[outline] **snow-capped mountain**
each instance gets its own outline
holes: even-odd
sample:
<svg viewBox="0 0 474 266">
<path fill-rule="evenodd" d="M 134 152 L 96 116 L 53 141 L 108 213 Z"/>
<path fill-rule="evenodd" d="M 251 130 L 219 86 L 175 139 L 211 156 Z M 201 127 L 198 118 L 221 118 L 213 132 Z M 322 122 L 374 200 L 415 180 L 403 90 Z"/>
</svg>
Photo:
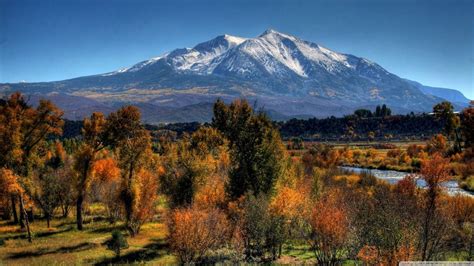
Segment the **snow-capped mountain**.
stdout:
<svg viewBox="0 0 474 266">
<path fill-rule="evenodd" d="M 182 108 L 192 106 L 207 106 L 218 97 L 227 100 L 239 97 L 246 97 L 282 117 L 343 115 L 361 107 L 369 108 L 384 102 L 397 112 L 428 111 L 441 99 L 430 94 L 425 94 L 415 85 L 387 71 L 377 64 L 367 59 L 336 52 L 312 42 L 305 41 L 293 36 L 272 30 L 268 30 L 256 38 L 244 38 L 228 35 L 223 35 L 189 48 L 177 49 L 162 55 L 113 72 L 61 81 L 41 83 L 0 84 L 0 91 L 6 93 L 17 90 L 27 93 L 45 94 L 58 92 L 77 97 L 78 101 L 85 97 L 110 106 L 125 103 L 134 103 L 145 107 L 148 122 L 167 121 L 160 112 L 153 114 L 153 108 Z M 184 117 L 183 121 L 196 120 L 191 111 L 188 118 Z"/>
</svg>

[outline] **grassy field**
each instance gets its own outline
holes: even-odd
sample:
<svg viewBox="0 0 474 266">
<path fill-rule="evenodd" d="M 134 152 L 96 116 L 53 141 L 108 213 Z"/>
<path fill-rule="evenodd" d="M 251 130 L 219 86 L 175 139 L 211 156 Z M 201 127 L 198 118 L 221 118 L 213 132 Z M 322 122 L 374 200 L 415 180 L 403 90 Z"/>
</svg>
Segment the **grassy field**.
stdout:
<svg viewBox="0 0 474 266">
<path fill-rule="evenodd" d="M 75 229 L 75 223 L 73 218 L 53 220 L 50 230 L 46 228 L 46 222 L 41 220 L 34 221 L 31 225 L 33 236 L 33 242 L 29 243 L 25 236 L 25 232 L 20 231 L 18 225 L 13 225 L 5 221 L 0 221 L 0 265 L 81 265 L 86 264 L 90 265 L 131 264 L 149 264 L 154 265 L 177 264 L 177 258 L 172 254 L 166 241 L 167 230 L 164 224 L 160 222 L 148 223 L 144 225 L 139 235 L 133 238 L 127 237 L 129 248 L 122 251 L 121 258 L 116 258 L 114 253 L 107 249 L 106 242 L 110 237 L 113 230 L 122 229 L 122 223 L 112 225 L 105 221 L 89 221 L 85 225 L 85 231 L 79 231 Z M 283 256 L 274 263 L 276 264 L 315 263 L 314 254 L 308 250 L 308 245 L 286 245 L 283 250 Z M 354 265 L 354 262 L 347 261 L 345 265 Z"/>
<path fill-rule="evenodd" d="M 106 247 L 105 243 L 110 237 L 111 233 L 114 229 L 121 228 L 121 223 L 113 226 L 103 221 L 86 223 L 84 231 L 76 231 L 74 219 L 65 219 L 61 220 L 53 220 L 51 229 L 47 229 L 45 221 L 36 221 L 32 223 L 33 243 L 29 243 L 17 225 L 9 225 L 5 221 L 0 222 L 0 237 L 4 242 L 0 249 L 0 265 L 80 265 L 84 264 L 103 265 L 130 262 L 149 262 L 153 264 L 176 264 L 176 258 L 169 253 L 166 241 L 166 229 L 163 223 L 149 223 L 144 226 L 141 233 L 133 238 L 128 238 L 129 248 L 123 251 L 120 259 L 115 258 L 115 254 Z"/>
</svg>

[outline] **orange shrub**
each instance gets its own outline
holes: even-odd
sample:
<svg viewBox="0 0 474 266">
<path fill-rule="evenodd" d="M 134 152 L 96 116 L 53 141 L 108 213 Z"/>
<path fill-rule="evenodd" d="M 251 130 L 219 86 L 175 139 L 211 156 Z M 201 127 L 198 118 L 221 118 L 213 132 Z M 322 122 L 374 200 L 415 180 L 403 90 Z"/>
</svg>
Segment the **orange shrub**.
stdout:
<svg viewBox="0 0 474 266">
<path fill-rule="evenodd" d="M 357 257 L 364 262 L 365 265 L 374 265 L 378 263 L 378 252 L 377 248 L 373 246 L 368 246 L 366 245 L 358 252 Z"/>
<path fill-rule="evenodd" d="M 169 230 L 169 241 L 172 249 L 177 255 L 181 263 L 202 262 L 208 251 L 222 247 L 228 240 L 231 231 L 226 216 L 222 212 L 217 209 L 212 209 L 202 210 L 195 206 L 190 208 L 176 209 L 171 212 L 167 222 Z"/>
</svg>

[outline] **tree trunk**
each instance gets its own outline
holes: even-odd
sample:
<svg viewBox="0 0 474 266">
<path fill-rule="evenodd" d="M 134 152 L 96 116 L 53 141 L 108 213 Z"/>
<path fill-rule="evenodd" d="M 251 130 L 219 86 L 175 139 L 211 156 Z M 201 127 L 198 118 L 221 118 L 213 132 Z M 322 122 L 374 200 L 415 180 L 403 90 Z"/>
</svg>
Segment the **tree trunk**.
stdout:
<svg viewBox="0 0 474 266">
<path fill-rule="evenodd" d="M 132 227 L 130 223 L 131 223 L 133 211 L 133 198 L 131 190 L 134 166 L 134 162 L 133 161 L 130 165 L 128 176 L 127 187 L 125 188 L 123 200 L 124 200 L 124 204 L 126 215 L 126 222 L 127 226 L 133 238 L 134 234 L 135 235 Z"/>
<path fill-rule="evenodd" d="M 31 233 L 28 220 L 28 216 L 24 207 L 23 199 L 21 193 L 19 196 L 20 206 L 20 210 L 23 210 L 21 214 L 23 215 L 26 227 L 27 228 L 28 240 L 30 243 L 32 242 Z"/>
<path fill-rule="evenodd" d="M 83 193 L 80 193 L 77 200 L 76 205 L 76 217 L 77 229 L 79 230 L 83 230 L 83 222 L 82 211 L 84 198 L 82 194 Z"/>
<path fill-rule="evenodd" d="M 428 249 L 429 243 L 431 240 L 431 221 L 433 218 L 436 206 L 436 196 L 437 196 L 435 191 L 429 190 L 428 193 L 428 205 L 427 209 L 425 213 L 423 228 L 422 245 L 422 258 L 421 256 L 422 261 L 425 261 L 429 259 L 429 253 Z"/>
<path fill-rule="evenodd" d="M 23 199 L 22 201 L 22 197 L 23 196 L 19 195 L 20 207 L 19 205 L 20 209 L 20 213 L 19 220 L 20 228 L 23 229 L 25 228 L 25 221 L 24 223 L 26 212 L 24 208 L 24 205 L 22 203 Z"/>
<path fill-rule="evenodd" d="M 29 223 L 33 223 L 34 221 L 34 216 L 33 209 L 32 206 L 28 212 L 27 210 L 28 219 Z"/>
<path fill-rule="evenodd" d="M 19 222 L 16 206 L 15 195 L 11 195 L 12 212 L 13 214 L 14 223 L 16 224 L 20 223 Z"/>
<path fill-rule="evenodd" d="M 50 227 L 50 215 L 48 214 L 46 215 L 47 225 L 48 230 Z"/>
</svg>

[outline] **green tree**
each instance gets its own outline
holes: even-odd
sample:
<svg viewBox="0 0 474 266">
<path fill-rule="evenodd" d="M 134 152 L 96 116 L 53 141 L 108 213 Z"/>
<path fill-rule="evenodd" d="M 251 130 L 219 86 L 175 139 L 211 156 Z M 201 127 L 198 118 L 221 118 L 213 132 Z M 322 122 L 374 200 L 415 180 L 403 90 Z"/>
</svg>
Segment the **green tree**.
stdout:
<svg viewBox="0 0 474 266">
<path fill-rule="evenodd" d="M 391 109 L 389 108 L 384 104 L 383 103 L 381 110 L 381 116 L 383 117 L 390 116 L 391 114 Z"/>
<path fill-rule="evenodd" d="M 229 176 L 228 192 L 231 198 L 236 199 L 248 191 L 252 191 L 256 195 L 260 193 L 268 193 L 272 192 L 275 182 L 282 173 L 282 169 L 284 153 L 284 148 L 278 132 L 274 127 L 272 123 L 264 113 L 255 113 L 246 100 L 236 100 L 228 106 L 219 99 L 214 106 L 214 116 L 212 122 L 213 126 L 222 132 L 225 137 L 229 140 L 229 145 L 231 153 L 231 168 Z"/>
<path fill-rule="evenodd" d="M 379 117 L 382 116 L 381 113 L 381 109 L 380 105 L 377 105 L 375 112 L 375 117 Z"/>
<path fill-rule="evenodd" d="M 469 107 L 464 109 L 462 113 L 461 126 L 462 135 L 463 135 L 465 143 L 465 147 L 468 148 L 474 148 L 474 101 L 471 101 L 471 103 Z"/>
<path fill-rule="evenodd" d="M 370 110 L 364 109 L 357 109 L 354 113 L 357 117 L 361 118 L 365 118 L 372 117 L 372 112 Z"/>
<path fill-rule="evenodd" d="M 33 174 L 32 183 L 29 187 L 30 194 L 36 205 L 40 207 L 47 222 L 47 227 L 50 228 L 50 222 L 56 209 L 60 207 L 61 203 L 61 191 L 63 187 L 60 181 L 61 173 L 64 167 L 65 154 L 62 146 L 60 142 L 56 142 L 49 152 L 51 155 L 47 156 L 46 160 Z"/>
<path fill-rule="evenodd" d="M 461 146 L 460 131 L 459 133 L 460 127 L 460 118 L 454 112 L 454 107 L 449 101 L 445 101 L 437 104 L 433 107 L 433 112 L 435 116 L 439 119 L 444 122 L 444 133 L 447 138 L 452 140 L 453 138 L 455 143 L 454 148 L 456 152 L 461 151 Z"/>
<path fill-rule="evenodd" d="M 286 232 L 284 229 L 285 221 L 283 217 L 272 213 L 269 210 L 269 196 L 262 194 L 255 196 L 249 193 L 245 195 L 245 199 L 242 206 L 243 212 L 241 217 L 239 217 L 238 224 L 242 233 L 245 257 L 249 260 L 264 259 L 269 252 L 274 260 L 277 256 L 281 255 L 281 247 L 287 237 Z"/>
<path fill-rule="evenodd" d="M 164 172 L 160 175 L 161 189 L 169 198 L 171 207 L 183 207 L 189 205 L 193 202 L 196 193 L 200 187 L 206 183 L 206 178 L 211 178 L 216 171 L 227 172 L 220 167 L 216 168 L 213 166 L 220 157 L 226 150 L 226 143 L 225 139 L 217 129 L 209 127 L 201 127 L 190 136 L 185 136 L 179 141 L 169 146 L 167 153 L 163 154 L 161 162 Z"/>
</svg>

